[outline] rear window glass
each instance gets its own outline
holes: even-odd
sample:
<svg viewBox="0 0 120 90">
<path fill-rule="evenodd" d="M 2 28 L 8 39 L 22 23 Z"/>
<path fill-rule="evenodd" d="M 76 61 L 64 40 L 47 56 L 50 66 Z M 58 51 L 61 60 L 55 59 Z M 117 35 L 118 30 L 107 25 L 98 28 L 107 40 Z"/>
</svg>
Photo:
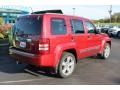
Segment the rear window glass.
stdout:
<svg viewBox="0 0 120 90">
<path fill-rule="evenodd" d="M 67 33 L 66 28 L 65 20 L 60 18 L 52 18 L 51 21 L 51 33 L 55 35 L 64 34 L 66 34 Z"/>
<path fill-rule="evenodd" d="M 13 31 L 17 33 L 28 34 L 40 34 L 42 29 L 42 18 L 34 17 L 30 18 L 21 18 L 17 20 L 16 21 L 16 22 L 13 27 Z"/>
</svg>

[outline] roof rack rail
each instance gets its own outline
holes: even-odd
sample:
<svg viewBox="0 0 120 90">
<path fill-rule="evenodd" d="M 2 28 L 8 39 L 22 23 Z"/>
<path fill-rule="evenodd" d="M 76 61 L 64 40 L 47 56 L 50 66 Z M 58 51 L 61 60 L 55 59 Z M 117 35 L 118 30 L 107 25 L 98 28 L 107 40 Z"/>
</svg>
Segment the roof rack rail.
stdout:
<svg viewBox="0 0 120 90">
<path fill-rule="evenodd" d="M 56 13 L 63 14 L 62 10 L 47 10 L 43 11 L 37 11 L 30 14 L 38 14 L 51 13 Z"/>
</svg>

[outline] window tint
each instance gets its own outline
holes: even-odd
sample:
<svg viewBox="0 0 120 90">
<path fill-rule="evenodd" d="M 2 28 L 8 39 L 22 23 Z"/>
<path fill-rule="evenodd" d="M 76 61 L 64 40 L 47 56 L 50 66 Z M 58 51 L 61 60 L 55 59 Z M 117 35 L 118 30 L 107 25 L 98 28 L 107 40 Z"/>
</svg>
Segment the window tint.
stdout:
<svg viewBox="0 0 120 90">
<path fill-rule="evenodd" d="M 77 34 L 78 33 L 84 33 L 84 29 L 83 24 L 81 20 L 73 19 L 72 18 L 71 23 L 72 32 Z"/>
<path fill-rule="evenodd" d="M 56 18 L 52 18 L 51 21 L 51 33 L 55 35 L 62 34 L 66 34 L 67 31 L 66 30 L 65 20 L 64 19 Z"/>
<path fill-rule="evenodd" d="M 42 29 L 42 18 L 37 19 L 39 18 L 36 17 L 32 17 L 34 18 L 22 18 L 18 19 L 14 25 L 14 28 L 13 29 L 16 33 L 21 34 L 21 33 L 26 34 L 40 34 Z"/>
<path fill-rule="evenodd" d="M 85 22 L 87 30 L 88 30 L 88 33 L 95 33 L 95 28 L 91 22 L 87 21 L 88 22 Z"/>
</svg>

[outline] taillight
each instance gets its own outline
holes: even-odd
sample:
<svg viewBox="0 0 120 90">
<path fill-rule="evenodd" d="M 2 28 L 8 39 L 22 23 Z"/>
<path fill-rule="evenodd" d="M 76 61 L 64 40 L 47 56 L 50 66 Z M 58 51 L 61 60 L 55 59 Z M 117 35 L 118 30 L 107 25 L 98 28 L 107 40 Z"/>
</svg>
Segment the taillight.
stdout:
<svg viewBox="0 0 120 90">
<path fill-rule="evenodd" d="M 44 54 L 50 53 L 49 52 L 50 43 L 49 39 L 40 39 L 39 44 L 39 53 Z"/>
</svg>

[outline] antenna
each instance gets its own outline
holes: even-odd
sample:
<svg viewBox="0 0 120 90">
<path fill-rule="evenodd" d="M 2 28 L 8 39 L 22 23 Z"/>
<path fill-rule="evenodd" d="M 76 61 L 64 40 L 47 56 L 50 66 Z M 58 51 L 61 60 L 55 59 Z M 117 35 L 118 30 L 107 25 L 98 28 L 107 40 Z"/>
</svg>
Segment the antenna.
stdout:
<svg viewBox="0 0 120 90">
<path fill-rule="evenodd" d="M 75 9 L 77 8 L 72 8 L 73 10 L 73 15 L 75 15 Z"/>
<path fill-rule="evenodd" d="M 110 22 L 111 24 L 111 20 L 112 12 L 112 5 L 110 5 L 110 10 L 109 8 L 108 12 L 110 16 Z"/>
</svg>

